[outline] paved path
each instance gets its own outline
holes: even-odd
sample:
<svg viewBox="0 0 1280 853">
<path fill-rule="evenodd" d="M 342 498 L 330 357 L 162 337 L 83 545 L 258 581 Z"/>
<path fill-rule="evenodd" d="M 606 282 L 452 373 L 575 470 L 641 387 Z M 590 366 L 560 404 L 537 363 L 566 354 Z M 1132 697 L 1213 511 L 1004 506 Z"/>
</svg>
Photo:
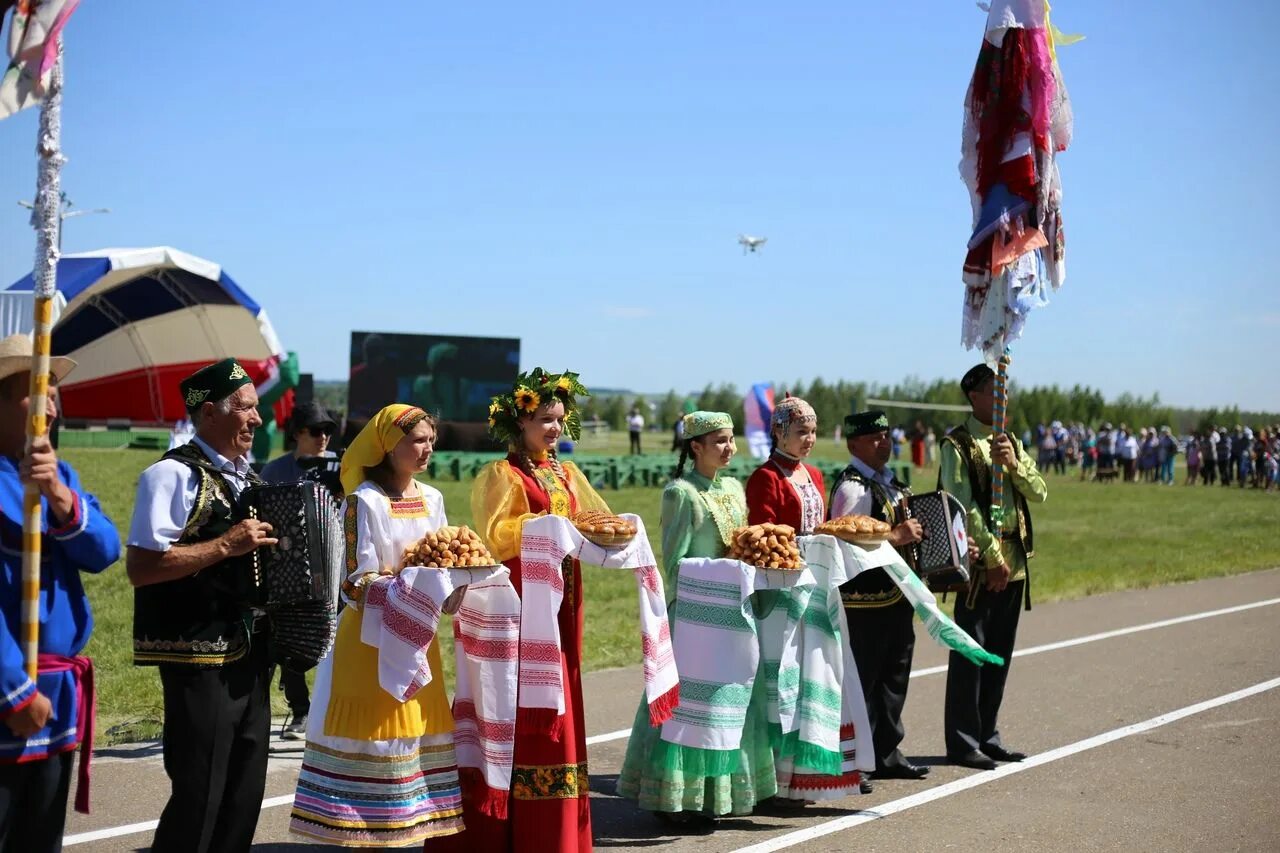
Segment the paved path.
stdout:
<svg viewBox="0 0 1280 853">
<path fill-rule="evenodd" d="M 768 813 L 723 821 L 711 836 L 672 836 L 663 825 L 612 794 L 641 685 L 638 667 L 592 673 L 585 679 L 596 843 L 601 850 L 726 851 L 901 851 L 985 848 L 998 851 L 1167 850 L 1201 847 L 1214 850 L 1280 850 L 1280 815 L 1273 786 L 1280 748 L 1280 570 L 1044 605 L 1025 613 L 1001 720 L 1006 742 L 1034 754 L 1030 766 L 1010 765 L 994 773 L 977 773 L 945 764 L 941 729 L 945 655 L 925 636 L 920 636 L 906 714 L 906 753 L 935 768 L 926 782 L 877 782 L 875 794 L 809 808 L 798 815 Z M 110 851 L 145 849 L 168 790 L 157 750 L 155 746 L 101 751 L 94 772 L 94 815 L 70 815 L 67 842 L 69 850 Z M 280 741 L 275 744 L 255 851 L 324 849 L 289 839 L 286 822 L 301 746 Z"/>
</svg>

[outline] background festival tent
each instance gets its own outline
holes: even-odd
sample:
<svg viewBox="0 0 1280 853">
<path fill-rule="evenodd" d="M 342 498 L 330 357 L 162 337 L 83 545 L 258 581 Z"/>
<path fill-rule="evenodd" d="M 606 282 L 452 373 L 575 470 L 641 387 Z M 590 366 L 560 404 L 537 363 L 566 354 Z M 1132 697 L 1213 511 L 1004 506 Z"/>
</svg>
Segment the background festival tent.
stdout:
<svg viewBox="0 0 1280 853">
<path fill-rule="evenodd" d="M 764 459 L 768 457 L 770 452 L 770 424 L 774 406 L 774 391 L 771 383 L 756 383 L 744 398 L 744 433 L 749 451 L 753 458 Z"/>
<path fill-rule="evenodd" d="M 61 387 L 64 417 L 89 420 L 124 419 L 142 423 L 175 422 L 186 415 L 178 385 L 180 380 L 200 367 L 226 357 L 237 357 L 262 391 L 272 395 L 276 420 L 282 423 L 292 408 L 291 386 L 297 382 L 297 361 L 290 362 L 263 308 L 215 263 L 166 246 L 140 249 L 108 249 L 62 256 L 57 266 L 57 293 L 65 305 L 53 328 L 52 353 L 76 359 L 78 368 Z M 30 274 L 8 288 L 11 293 L 33 290 Z M 20 309 L 3 313 L 4 322 L 20 320 Z M 5 326 L 4 335 L 26 330 Z"/>
</svg>

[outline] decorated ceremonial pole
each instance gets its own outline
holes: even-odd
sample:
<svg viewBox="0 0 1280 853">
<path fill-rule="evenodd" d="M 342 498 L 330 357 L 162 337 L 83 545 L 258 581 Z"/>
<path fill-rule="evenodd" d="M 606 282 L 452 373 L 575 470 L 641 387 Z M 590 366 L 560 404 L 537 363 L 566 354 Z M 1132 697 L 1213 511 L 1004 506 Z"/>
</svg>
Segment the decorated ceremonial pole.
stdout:
<svg viewBox="0 0 1280 853">
<path fill-rule="evenodd" d="M 993 438 L 1007 433 L 1008 423 L 1008 372 L 1011 361 L 1010 349 L 1006 347 L 998 362 L 993 393 L 994 398 L 992 426 Z M 1002 464 L 992 463 L 992 495 L 990 517 L 991 533 L 998 538 L 1001 532 L 1004 513 L 1004 497 L 1005 469 Z"/>
<path fill-rule="evenodd" d="M 1052 23 L 1047 0 L 994 0 L 978 5 L 988 13 L 982 44 L 965 100 L 960 171 L 970 195 L 973 219 L 962 272 L 965 288 L 961 340 L 966 348 L 981 350 L 985 363 L 996 367 L 992 436 L 1008 434 L 1008 378 L 1012 343 L 1021 338 L 1029 313 L 1048 304 L 1049 298 L 1065 281 L 1065 235 L 1062 216 L 1062 189 L 1057 157 L 1069 147 L 1073 130 L 1073 113 L 1057 59 L 1057 46 L 1078 42 L 1083 36 L 1062 34 Z M 998 537 L 1004 520 L 1005 466 L 993 463 L 990 527 Z"/>
<path fill-rule="evenodd" d="M 53 298 L 55 294 L 61 220 L 60 171 L 64 161 L 60 146 L 60 115 L 63 77 L 62 43 L 59 37 L 56 57 L 41 110 L 37 147 L 39 163 L 36 195 L 31 220 L 38 236 L 33 274 L 34 292 L 33 358 L 30 380 L 26 442 L 28 451 L 35 440 L 45 435 L 48 427 L 46 413 L 50 381 L 50 360 Z M 27 482 L 24 492 L 22 621 L 24 662 L 28 676 L 35 680 L 37 673 L 40 615 L 39 608 L 42 524 L 43 518 L 41 494 L 37 485 Z"/>
</svg>

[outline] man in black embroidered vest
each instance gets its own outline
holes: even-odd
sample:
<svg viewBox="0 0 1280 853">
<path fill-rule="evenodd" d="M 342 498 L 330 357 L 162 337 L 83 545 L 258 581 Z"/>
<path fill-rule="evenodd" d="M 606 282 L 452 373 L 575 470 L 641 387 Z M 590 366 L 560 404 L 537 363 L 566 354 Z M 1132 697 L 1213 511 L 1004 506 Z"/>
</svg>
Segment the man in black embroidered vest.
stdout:
<svg viewBox="0 0 1280 853">
<path fill-rule="evenodd" d="M 876 758 L 875 778 L 923 779 L 929 768 L 910 763 L 898 748 L 905 735 L 902 720 L 915 642 L 912 607 L 887 573 L 879 568 L 862 573 L 841 586 L 841 596 L 850 629 L 850 641 L 866 702 Z M 919 520 L 905 518 L 899 503 L 910 492 L 886 467 L 893 451 L 887 415 L 875 410 L 847 416 L 844 421 L 847 446 L 852 458 L 834 485 L 829 505 L 832 517 L 855 514 L 871 516 L 894 525 L 889 540 L 896 548 L 919 542 L 924 532 Z"/>
<path fill-rule="evenodd" d="M 134 663 L 140 666 L 158 665 L 165 708 L 163 737 L 164 763 L 172 793 L 160 819 L 152 849 L 161 853 L 196 853 L 250 849 L 264 793 L 270 721 L 270 677 L 266 625 L 255 610 L 250 555 L 258 547 L 275 543 L 268 524 L 247 517 L 238 499 L 243 488 L 256 479 L 246 460 L 259 419 L 257 394 L 247 373 L 233 358 L 202 368 L 179 386 L 196 429 L 193 441 L 169 452 L 141 474 L 128 543 L 126 569 L 135 589 Z"/>
<path fill-rule="evenodd" d="M 967 371 L 960 384 L 972 408 L 972 416 L 942 439 L 939 486 L 953 495 L 968 509 L 967 534 L 980 553 L 968 594 L 955 604 L 955 622 L 986 650 L 1005 659 L 1005 666 L 977 666 L 955 652 L 950 653 L 945 706 L 945 736 L 948 759 L 955 764 L 976 769 L 994 769 L 997 761 L 1022 761 L 1026 755 L 1003 745 L 996 723 L 1014 647 L 1022 602 L 1031 608 L 1027 563 L 1034 553 L 1029 501 L 1044 502 L 1048 496 L 1044 479 L 1015 436 L 1001 435 L 993 439 L 994 371 L 983 363 Z M 993 461 L 1005 466 L 1004 511 L 998 537 L 990 531 Z"/>
</svg>

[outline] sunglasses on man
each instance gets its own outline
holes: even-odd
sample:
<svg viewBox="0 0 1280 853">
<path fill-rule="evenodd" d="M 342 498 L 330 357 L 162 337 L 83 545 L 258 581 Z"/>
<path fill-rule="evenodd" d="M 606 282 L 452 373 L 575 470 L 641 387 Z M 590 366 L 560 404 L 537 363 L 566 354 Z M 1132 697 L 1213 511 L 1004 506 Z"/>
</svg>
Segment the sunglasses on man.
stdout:
<svg viewBox="0 0 1280 853">
<path fill-rule="evenodd" d="M 332 437 L 335 431 L 334 427 L 327 425 L 323 426 L 313 426 L 307 427 L 307 431 L 312 438 L 319 438 L 323 436 Z"/>
</svg>

